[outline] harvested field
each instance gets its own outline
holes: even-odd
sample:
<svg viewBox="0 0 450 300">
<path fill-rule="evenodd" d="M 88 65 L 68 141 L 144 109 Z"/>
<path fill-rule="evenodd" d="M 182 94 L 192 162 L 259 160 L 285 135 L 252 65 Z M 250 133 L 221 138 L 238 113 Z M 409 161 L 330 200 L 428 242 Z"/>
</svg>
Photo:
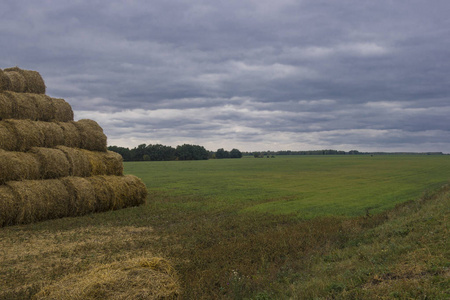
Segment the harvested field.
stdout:
<svg viewBox="0 0 450 300">
<path fill-rule="evenodd" d="M 99 265 L 81 274 L 73 275 L 69 275 L 51 286 L 45 287 L 36 295 L 36 299 L 147 299 L 178 299 L 180 292 L 180 288 L 175 271 L 171 264 L 165 259 L 158 257 L 139 257 L 124 261 L 109 264 Z"/>
<path fill-rule="evenodd" d="M 9 77 L 11 83 L 10 90 L 16 92 L 21 92 L 41 94 L 45 94 L 46 87 L 44 81 L 41 76 L 37 71 L 25 70 L 21 69 L 17 67 L 10 68 L 4 69 L 4 74 Z"/>
</svg>

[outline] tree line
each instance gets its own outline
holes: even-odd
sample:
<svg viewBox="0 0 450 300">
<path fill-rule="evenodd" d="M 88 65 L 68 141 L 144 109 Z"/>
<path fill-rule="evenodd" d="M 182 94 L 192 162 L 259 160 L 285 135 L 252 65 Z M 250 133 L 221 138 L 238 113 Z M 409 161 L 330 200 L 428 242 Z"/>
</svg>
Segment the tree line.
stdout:
<svg viewBox="0 0 450 300">
<path fill-rule="evenodd" d="M 118 153 L 122 156 L 124 161 L 161 161 L 184 160 L 206 160 L 212 158 L 222 159 L 223 158 L 242 158 L 242 153 L 237 149 L 233 149 L 229 152 L 221 148 L 214 152 L 206 150 L 203 146 L 186 144 L 178 146 L 176 148 L 159 144 L 142 144 L 132 149 L 116 146 L 109 146 L 108 150 Z"/>
</svg>

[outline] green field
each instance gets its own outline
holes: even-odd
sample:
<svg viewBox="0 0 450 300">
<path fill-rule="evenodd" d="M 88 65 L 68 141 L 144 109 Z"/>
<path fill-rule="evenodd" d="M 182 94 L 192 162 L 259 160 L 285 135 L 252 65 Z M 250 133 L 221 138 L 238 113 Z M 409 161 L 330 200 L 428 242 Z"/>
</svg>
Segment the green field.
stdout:
<svg viewBox="0 0 450 300">
<path fill-rule="evenodd" d="M 49 287 L 66 289 L 65 285 L 92 272 L 110 265 L 143 258 L 162 257 L 172 263 L 177 276 L 183 299 L 450 299 L 450 221 L 450 156 L 403 155 L 357 156 L 279 156 L 275 158 L 249 158 L 200 161 L 124 162 L 125 172 L 141 177 L 150 191 L 145 205 L 120 210 L 17 226 L 0 228 L 0 300 L 29 299 Z M 111 289 L 106 285 L 93 285 L 89 299 L 106 299 Z"/>
<path fill-rule="evenodd" d="M 152 195 L 163 193 L 172 196 L 193 197 L 192 201 L 179 204 L 204 209 L 235 209 L 241 212 L 267 212 L 275 214 L 294 214 L 302 218 L 309 218 L 321 215 L 338 215 L 355 216 L 367 213 L 377 213 L 393 207 L 398 203 L 417 198 L 425 191 L 434 189 L 448 182 L 450 177 L 450 156 L 401 155 L 375 156 L 279 156 L 274 159 L 260 159 L 250 158 L 200 161 L 146 162 L 125 162 L 125 171 L 143 179 Z"/>
</svg>

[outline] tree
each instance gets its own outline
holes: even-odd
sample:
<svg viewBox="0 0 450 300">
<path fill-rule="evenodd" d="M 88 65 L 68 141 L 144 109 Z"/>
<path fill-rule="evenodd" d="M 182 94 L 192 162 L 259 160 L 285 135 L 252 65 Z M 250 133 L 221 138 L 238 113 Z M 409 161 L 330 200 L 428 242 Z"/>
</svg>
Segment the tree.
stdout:
<svg viewBox="0 0 450 300">
<path fill-rule="evenodd" d="M 229 158 L 229 156 L 230 156 L 228 151 L 226 151 L 222 148 L 221 148 L 216 151 L 216 155 L 215 155 L 217 159 Z"/>
<path fill-rule="evenodd" d="M 237 149 L 232 149 L 230 152 L 230 153 L 229 157 L 232 158 L 242 158 L 242 153 Z"/>
</svg>

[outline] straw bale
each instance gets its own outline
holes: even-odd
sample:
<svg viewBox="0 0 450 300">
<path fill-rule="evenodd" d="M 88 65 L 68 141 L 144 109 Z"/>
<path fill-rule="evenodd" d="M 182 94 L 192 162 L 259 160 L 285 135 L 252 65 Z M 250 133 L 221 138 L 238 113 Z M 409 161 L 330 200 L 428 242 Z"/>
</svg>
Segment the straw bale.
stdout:
<svg viewBox="0 0 450 300">
<path fill-rule="evenodd" d="M 16 110 L 14 101 L 8 92 L 0 92 L 0 120 L 14 118 L 14 111 Z"/>
<path fill-rule="evenodd" d="M 141 179 L 133 175 L 125 175 L 127 176 L 123 176 L 123 180 L 128 186 L 129 187 L 128 200 L 127 199 L 128 206 L 137 206 L 145 203 L 146 199 L 148 195 L 148 191 L 146 186 Z"/>
<path fill-rule="evenodd" d="M 53 119 L 53 120 L 61 122 L 66 122 L 73 121 L 74 117 L 74 114 L 71 105 L 64 100 L 65 99 L 55 98 L 51 98 L 53 105 L 55 108 L 55 113 Z"/>
<path fill-rule="evenodd" d="M 35 120 L 33 121 L 39 120 L 40 111 L 37 104 L 37 99 L 31 94 L 22 93 L 4 92 L 9 94 L 10 98 L 14 101 L 15 105 L 13 113 L 13 119 L 24 119 Z"/>
<path fill-rule="evenodd" d="M 160 257 L 138 257 L 129 260 L 116 262 L 108 264 L 101 264 L 79 274 L 70 274 L 55 283 L 44 288 L 34 296 L 36 300 L 43 299 L 47 299 L 51 300 L 60 299 L 122 299 L 181 299 L 181 290 L 178 277 L 174 268 L 170 262 Z"/>
<path fill-rule="evenodd" d="M 57 179 L 50 179 L 48 180 L 36 180 L 14 181 L 7 182 L 6 185 L 11 188 L 15 196 L 16 202 L 19 208 L 18 213 L 13 223 L 16 224 L 22 224 L 68 216 L 69 210 L 68 212 L 70 196 L 63 182 Z"/>
<path fill-rule="evenodd" d="M 12 190 L 9 186 L 0 185 L 0 227 L 6 226 L 14 224 L 18 214 L 19 208 L 18 204 L 17 204 L 15 196 Z"/>
<path fill-rule="evenodd" d="M 123 160 L 121 155 L 117 153 L 110 151 L 104 152 L 84 150 L 81 150 L 85 155 L 89 161 L 90 167 L 90 173 L 92 176 L 99 175 L 110 175 L 123 176 Z"/>
<path fill-rule="evenodd" d="M 24 70 L 17 67 L 13 67 L 13 68 L 4 69 L 4 72 L 9 76 L 10 73 L 16 73 L 20 74 L 23 78 L 24 83 L 24 87 L 23 90 L 17 90 L 13 89 L 13 91 L 19 92 L 23 92 L 41 94 L 45 94 L 46 87 L 44 81 L 41 76 L 37 71 L 28 70 Z"/>
<path fill-rule="evenodd" d="M 103 132 L 103 129 L 94 120 L 83 119 L 73 123 L 77 128 L 81 139 L 81 143 L 80 148 L 94 151 L 98 151 L 107 152 L 107 140 L 106 136 Z"/>
<path fill-rule="evenodd" d="M 9 89 L 8 90 L 16 92 L 21 93 L 25 92 L 26 88 L 26 84 L 24 76 L 20 73 L 16 71 L 10 71 L 6 72 L 6 69 L 4 73 L 9 79 L 10 83 Z"/>
<path fill-rule="evenodd" d="M 107 211 L 112 209 L 115 201 L 115 196 L 113 188 L 106 178 L 103 176 L 94 176 L 92 177 L 87 177 L 86 179 L 92 186 L 95 192 L 96 202 L 95 211 L 98 212 Z"/>
<path fill-rule="evenodd" d="M 40 179 L 40 166 L 39 162 L 34 155 L 27 153 L 19 152 L 15 152 L 0 150 L 0 184 L 3 184 L 8 181 L 14 181 L 30 179 Z"/>
<path fill-rule="evenodd" d="M 63 131 L 63 135 L 64 141 L 62 145 L 64 145 L 68 147 L 73 147 L 80 148 L 81 144 L 81 138 L 78 130 L 76 126 L 75 127 L 75 122 L 59 122 L 57 123 Z"/>
<path fill-rule="evenodd" d="M 69 163 L 69 172 L 70 176 L 75 176 L 86 177 L 91 176 L 91 168 L 89 160 L 87 156 L 84 152 L 85 150 L 63 146 L 57 146 L 56 148 L 60 150 L 65 154 L 67 159 Z"/>
<path fill-rule="evenodd" d="M 8 151 L 12 151 L 16 150 L 17 144 L 17 137 L 16 137 L 12 127 L 8 124 L 3 121 L 0 121 L 0 149 L 6 150 Z"/>
<path fill-rule="evenodd" d="M 40 147 L 45 146 L 45 136 L 41 129 L 36 125 L 37 123 L 30 120 L 5 120 L 1 121 L 9 127 L 10 133 L 14 134 L 16 140 L 16 144 L 14 149 L 8 149 L 11 150 L 20 151 L 24 151 L 28 150 L 32 147 Z M 4 148 L 2 149 L 8 150 Z"/>
<path fill-rule="evenodd" d="M 38 147 L 34 147 L 28 152 L 34 154 L 39 162 L 40 168 L 40 175 L 42 179 L 47 179 L 58 178 L 62 177 L 69 176 L 69 172 L 70 166 L 68 161 L 64 152 L 59 149 L 55 149 Z"/>
<path fill-rule="evenodd" d="M 65 141 L 64 131 L 63 130 L 59 124 L 55 122 L 34 122 L 35 126 L 40 129 L 44 137 L 44 142 L 43 140 L 42 146 L 51 148 L 60 145 L 64 145 Z"/>
<path fill-rule="evenodd" d="M 78 177 L 65 177 L 60 179 L 65 186 L 70 196 L 69 207 L 68 211 L 70 216 L 78 216 L 87 214 L 95 212 L 96 207 L 96 200 L 95 191 L 91 183 L 84 178 Z"/>
<path fill-rule="evenodd" d="M 11 88 L 11 83 L 10 78 L 6 75 L 4 71 L 0 69 L 0 93 L 1 91 L 10 90 Z"/>
</svg>

